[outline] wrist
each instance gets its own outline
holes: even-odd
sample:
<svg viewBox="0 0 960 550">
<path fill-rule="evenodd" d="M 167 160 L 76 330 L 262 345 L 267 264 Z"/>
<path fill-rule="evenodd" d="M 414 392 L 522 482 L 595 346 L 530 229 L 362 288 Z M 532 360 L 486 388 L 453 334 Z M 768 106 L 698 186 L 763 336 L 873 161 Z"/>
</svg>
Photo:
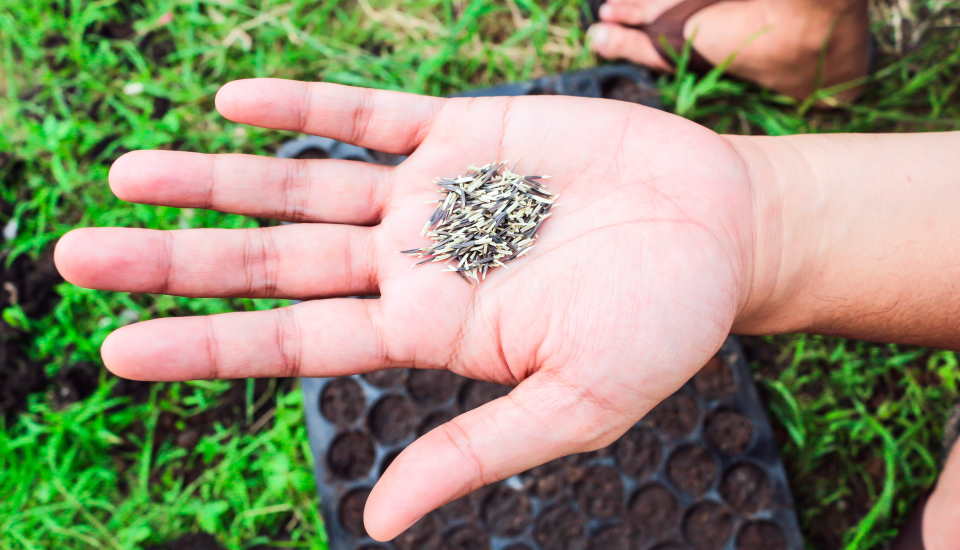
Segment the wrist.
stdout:
<svg viewBox="0 0 960 550">
<path fill-rule="evenodd" d="M 745 334 L 769 334 L 800 331 L 814 324 L 813 312 L 803 307 L 802 296 L 806 295 L 814 279 L 810 275 L 817 272 L 816 262 L 824 252 L 818 248 L 821 244 L 823 204 L 818 176 L 799 151 L 783 138 L 747 136 L 723 136 L 739 154 L 749 177 L 752 196 L 752 241 L 745 244 L 752 249 L 753 262 L 746 281 L 745 299 L 733 326 L 734 332 Z"/>
</svg>

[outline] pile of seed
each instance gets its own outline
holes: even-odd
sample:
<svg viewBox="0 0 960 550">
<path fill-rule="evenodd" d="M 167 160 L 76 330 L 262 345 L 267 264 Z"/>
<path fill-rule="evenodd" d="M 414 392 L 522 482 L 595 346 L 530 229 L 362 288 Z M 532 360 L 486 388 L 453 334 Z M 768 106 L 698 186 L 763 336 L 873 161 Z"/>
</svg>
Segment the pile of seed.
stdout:
<svg viewBox="0 0 960 550">
<path fill-rule="evenodd" d="M 401 251 L 424 259 L 416 265 L 432 262 L 448 261 L 451 266 L 447 269 L 474 283 L 484 279 L 489 271 L 523 255 L 533 247 L 536 234 L 549 212 L 557 197 L 539 182 L 546 176 L 523 176 L 512 172 L 504 162 L 495 162 L 479 168 L 470 167 L 465 175 L 453 178 L 438 178 L 437 183 L 443 196 L 437 201 L 438 207 L 424 226 L 422 233 L 433 241 L 433 246 Z"/>
</svg>

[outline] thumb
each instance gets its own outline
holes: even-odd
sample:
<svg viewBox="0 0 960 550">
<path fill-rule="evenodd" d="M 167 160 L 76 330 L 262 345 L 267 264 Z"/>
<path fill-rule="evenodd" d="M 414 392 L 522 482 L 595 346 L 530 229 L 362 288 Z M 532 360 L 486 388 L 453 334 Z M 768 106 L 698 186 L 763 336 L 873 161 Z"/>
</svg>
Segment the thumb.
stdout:
<svg viewBox="0 0 960 550">
<path fill-rule="evenodd" d="M 645 410 L 633 415 L 621 414 L 587 389 L 566 381 L 557 372 L 541 371 L 520 384 L 509 394 L 461 415 L 427 433 L 409 446 L 391 463 L 369 496 L 364 515 L 366 530 L 374 539 L 384 541 L 394 538 L 431 511 L 487 484 L 495 482 L 565 455 L 597 449 L 614 442 Z"/>
</svg>

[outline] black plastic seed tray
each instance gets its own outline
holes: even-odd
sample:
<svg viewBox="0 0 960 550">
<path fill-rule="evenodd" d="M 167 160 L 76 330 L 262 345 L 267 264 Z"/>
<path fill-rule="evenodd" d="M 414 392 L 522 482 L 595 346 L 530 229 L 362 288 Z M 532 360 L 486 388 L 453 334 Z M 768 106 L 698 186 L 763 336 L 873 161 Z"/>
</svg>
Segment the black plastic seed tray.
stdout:
<svg viewBox="0 0 960 550">
<path fill-rule="evenodd" d="M 460 94 L 454 94 L 453 97 L 513 96 L 524 95 L 565 95 L 583 97 L 601 97 L 634 102 L 656 108 L 660 107 L 659 93 L 652 80 L 648 70 L 632 65 L 619 64 L 600 66 L 582 70 L 547 76 L 524 82 L 506 84 L 487 88 L 471 90 Z"/>
<path fill-rule="evenodd" d="M 461 378 L 447 372 L 397 369 L 350 377 L 302 380 L 311 447 L 315 457 L 317 482 L 331 550 L 800 550 L 803 546 L 782 464 L 769 424 L 737 341 L 731 337 L 717 356 L 698 375 L 611 446 L 600 451 L 563 458 L 489 486 L 433 512 L 391 543 L 377 543 L 365 535 L 361 514 L 369 490 L 392 459 L 416 437 L 454 416 L 504 394 L 509 388 Z M 646 71 L 629 66 L 609 66 L 472 92 L 462 95 L 502 95 L 564 93 L 591 97 L 631 89 L 623 81 L 633 79 L 635 89 L 652 88 Z M 281 157 L 336 158 L 395 164 L 404 157 L 389 156 L 325 138 L 307 137 L 284 144 Z M 640 92 L 624 99 L 642 102 Z M 648 89 L 644 97 L 656 98 Z"/>
<path fill-rule="evenodd" d="M 800 550 L 803 546 L 792 506 L 792 500 L 773 436 L 738 344 L 732 337 L 703 371 L 607 449 L 560 459 L 480 490 L 433 513 L 391 543 L 375 543 L 364 534 L 361 515 L 368 491 L 392 459 L 413 439 L 450 418 L 506 393 L 509 388 L 461 378 L 445 371 L 397 369 L 338 379 L 303 379 L 303 385 L 311 443 L 317 466 L 317 478 L 331 550 L 488 550 L 676 550 Z"/>
</svg>

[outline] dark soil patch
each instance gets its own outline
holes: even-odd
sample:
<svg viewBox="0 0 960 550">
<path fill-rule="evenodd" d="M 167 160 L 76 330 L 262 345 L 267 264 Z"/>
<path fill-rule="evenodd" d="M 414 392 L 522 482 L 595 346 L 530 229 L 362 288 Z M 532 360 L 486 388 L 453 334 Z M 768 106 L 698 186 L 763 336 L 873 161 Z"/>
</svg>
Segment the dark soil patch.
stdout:
<svg viewBox="0 0 960 550">
<path fill-rule="evenodd" d="M 691 495 L 698 496 L 706 492 L 713 484 L 717 477 L 718 467 L 713 457 L 706 448 L 699 445 L 688 445 L 674 452 L 668 461 L 667 471 L 670 481 L 677 487 Z"/>
<path fill-rule="evenodd" d="M 475 408 L 488 402 L 508 394 L 511 389 L 507 386 L 479 381 L 469 381 L 464 386 L 460 393 L 461 393 L 459 401 L 462 410 L 467 411 Z"/>
<path fill-rule="evenodd" d="M 506 548 L 505 550 L 532 550 L 530 547 L 524 544 L 516 543 L 518 544 L 513 544 Z"/>
<path fill-rule="evenodd" d="M 375 451 L 373 442 L 369 436 L 362 432 L 349 432 L 340 435 L 333 442 L 328 452 L 328 463 L 330 470 L 335 476 L 345 480 L 357 479 L 366 475 L 373 465 L 375 457 Z"/>
<path fill-rule="evenodd" d="M 59 300 L 59 295 L 55 292 L 54 287 L 63 281 L 53 264 L 52 251 L 43 254 L 35 260 L 26 255 L 19 255 L 9 267 L 5 266 L 5 258 L 0 258 L 4 263 L 0 268 L 0 294 L 2 298 L 0 302 L 5 307 L 11 305 L 19 305 L 27 316 L 34 319 L 38 319 L 50 313 L 55 305 Z"/>
<path fill-rule="evenodd" d="M 617 515 L 622 511 L 623 493 L 623 487 L 619 472 L 613 468 L 605 466 L 596 466 L 588 469 L 581 480 L 577 485 L 576 492 L 582 510 L 591 516 L 601 518 L 607 518 Z"/>
<path fill-rule="evenodd" d="M 534 540 L 540 545 L 543 550 L 583 550 L 586 545 L 586 519 L 572 507 L 563 505 L 554 507 L 543 512 L 538 519 L 534 531 Z"/>
<path fill-rule="evenodd" d="M 220 396 L 216 404 L 196 414 L 186 416 L 165 410 L 159 414 L 153 433 L 155 450 L 161 448 L 163 443 L 170 442 L 189 451 L 193 449 L 200 438 L 213 433 L 218 424 L 226 426 L 237 425 L 259 429 L 270 426 L 265 417 L 274 406 L 276 394 L 292 387 L 294 379 L 256 379 L 253 385 L 253 403 L 247 401 L 247 380 L 232 380 L 229 389 Z M 146 437 L 146 427 L 142 422 L 133 425 L 125 431 L 123 443 L 117 447 L 118 470 L 122 471 L 134 465 L 140 458 L 141 443 Z M 163 392 L 167 384 L 120 380 L 113 388 L 113 395 L 129 397 L 134 403 L 143 403 L 149 398 L 152 387 L 159 386 Z M 184 461 L 171 466 L 174 470 L 173 474 L 190 483 L 208 468 L 197 455 L 189 454 Z M 171 470 L 156 470 L 155 475 L 167 475 Z M 125 406 L 122 402 L 117 408 Z"/>
<path fill-rule="evenodd" d="M 729 511 L 722 505 L 712 502 L 703 502 L 694 506 L 689 512 L 684 521 L 683 530 L 685 538 L 696 550 L 720 550 L 725 547 L 733 526 L 733 519 Z"/>
<path fill-rule="evenodd" d="M 387 369 L 366 373 L 362 377 L 371 384 L 380 388 L 389 388 L 402 386 L 407 379 L 408 369 L 396 369 Z"/>
<path fill-rule="evenodd" d="M 62 407 L 84 399 L 96 391 L 99 381 L 99 367 L 91 363 L 84 362 L 65 366 L 55 375 L 52 386 L 52 394 L 51 401 L 58 407 Z"/>
<path fill-rule="evenodd" d="M 135 35 L 135 29 L 132 21 L 108 21 L 96 24 L 88 30 L 90 34 L 113 40 L 118 39 L 129 39 Z"/>
<path fill-rule="evenodd" d="M 769 506 L 773 503 L 773 488 L 765 473 L 759 468 L 751 464 L 743 463 L 733 467 L 726 473 L 720 487 L 720 493 L 729 506 L 735 510 L 745 515 L 749 515 Z"/>
<path fill-rule="evenodd" d="M 412 370 L 409 374 L 406 386 L 411 396 L 417 401 L 425 404 L 434 405 L 448 401 L 457 393 L 460 383 L 460 377 L 446 370 Z"/>
<path fill-rule="evenodd" d="M 630 530 L 624 525 L 616 525 L 603 528 L 593 536 L 590 539 L 588 550 L 632 550 L 633 546 L 630 539 Z"/>
<path fill-rule="evenodd" d="M 644 419 L 648 424 L 674 438 L 679 438 L 691 432 L 697 425 L 699 417 L 699 408 L 694 398 L 685 392 L 681 391 L 668 398 L 650 412 Z"/>
<path fill-rule="evenodd" d="M 746 524 L 741 530 L 738 536 L 736 546 L 737 550 L 786 550 L 787 547 L 785 538 L 780 528 L 772 522 L 761 521 Z"/>
<path fill-rule="evenodd" d="M 50 313 L 60 297 L 54 291 L 54 287 L 62 281 L 53 264 L 51 253 L 45 253 L 35 260 L 26 255 L 19 256 L 10 266 L 6 266 L 5 257 L 0 258 L 0 309 L 18 305 L 29 318 L 38 319 Z M 30 345 L 29 335 L 4 322 L 0 322 L 0 416 L 11 419 L 24 410 L 29 394 L 43 390 L 49 382 L 42 365 L 36 364 L 29 359 L 27 351 Z M 89 395 L 88 383 L 81 383 L 78 375 L 77 386 L 69 393 Z M 4 160 L 3 170 L 16 168 L 11 161 Z M 0 217 L 0 227 L 8 222 L 7 216 Z M 0 204 L 5 213 L 8 209 L 7 205 Z"/>
<path fill-rule="evenodd" d="M 163 65 L 167 56 L 174 52 L 176 48 L 173 38 L 168 29 L 161 28 L 150 32 L 144 35 L 138 42 L 138 50 L 144 53 L 154 64 Z"/>
<path fill-rule="evenodd" d="M 614 444 L 614 452 L 618 463 L 626 474 L 638 478 L 645 478 L 655 472 L 661 461 L 662 447 L 659 439 L 651 429 L 643 426 L 634 426 Z"/>
<path fill-rule="evenodd" d="M 41 46 L 45 49 L 54 49 L 68 44 L 69 41 L 63 34 L 54 32 L 49 34 L 45 37 L 41 43 Z"/>
<path fill-rule="evenodd" d="M 389 444 L 400 442 L 413 434 L 416 427 L 417 419 L 416 410 L 413 404 L 408 398 L 398 395 L 390 395 L 379 400 L 372 408 L 369 418 L 369 424 L 371 432 L 378 441 Z"/>
<path fill-rule="evenodd" d="M 356 536 L 366 536 L 363 520 L 363 513 L 366 501 L 370 493 L 370 489 L 365 488 L 353 490 L 347 493 L 341 498 L 339 507 L 340 521 L 344 528 L 350 533 Z"/>
<path fill-rule="evenodd" d="M 717 410 L 706 420 L 705 438 L 716 448 L 727 455 L 739 455 L 746 451 L 752 438 L 753 430 L 751 420 L 739 413 L 728 410 Z"/>
<path fill-rule="evenodd" d="M 664 487 L 658 484 L 652 484 L 638 490 L 632 498 L 629 505 L 628 514 L 629 521 L 641 539 L 646 542 L 654 542 L 662 539 L 669 535 L 680 520 L 680 506 L 673 494 Z"/>
<path fill-rule="evenodd" d="M 736 382 L 732 371 L 718 356 L 714 356 L 699 372 L 694 378 L 694 386 L 699 394 L 709 399 L 716 399 L 736 392 Z"/>
<path fill-rule="evenodd" d="M 655 102 L 659 100 L 660 93 L 656 88 L 642 85 L 628 78 L 619 77 L 608 80 L 602 84 L 602 95 L 606 98 L 644 104 Z"/>
<path fill-rule="evenodd" d="M 497 485 L 486 497 L 483 502 L 482 515 L 484 521 L 491 532 L 496 535 L 514 536 L 523 532 L 532 521 L 532 508 L 529 498 L 521 492 L 502 485 Z"/>
<path fill-rule="evenodd" d="M 325 387 L 320 397 L 319 405 L 321 414 L 333 423 L 339 426 L 347 425 L 358 419 L 363 413 L 366 406 L 363 390 L 357 382 L 347 377 L 343 377 L 333 381 Z"/>
<path fill-rule="evenodd" d="M 26 350 L 28 343 L 25 335 L 3 323 L 0 323 L 0 413 L 9 420 L 26 408 L 28 394 L 42 390 L 47 384 L 47 379 L 41 366 L 33 364 L 26 355 Z"/>
<path fill-rule="evenodd" d="M 170 110 L 172 103 L 170 99 L 158 96 L 153 98 L 151 113 L 151 119 L 160 119 Z"/>
<path fill-rule="evenodd" d="M 489 535 L 478 527 L 473 525 L 462 525 L 454 528 L 447 532 L 444 537 L 445 542 L 444 549 L 449 550 L 489 550 Z"/>
<path fill-rule="evenodd" d="M 669 542 L 664 544 L 656 546 L 651 550 L 690 550 L 690 547 L 684 544 L 673 542 Z"/>
</svg>

